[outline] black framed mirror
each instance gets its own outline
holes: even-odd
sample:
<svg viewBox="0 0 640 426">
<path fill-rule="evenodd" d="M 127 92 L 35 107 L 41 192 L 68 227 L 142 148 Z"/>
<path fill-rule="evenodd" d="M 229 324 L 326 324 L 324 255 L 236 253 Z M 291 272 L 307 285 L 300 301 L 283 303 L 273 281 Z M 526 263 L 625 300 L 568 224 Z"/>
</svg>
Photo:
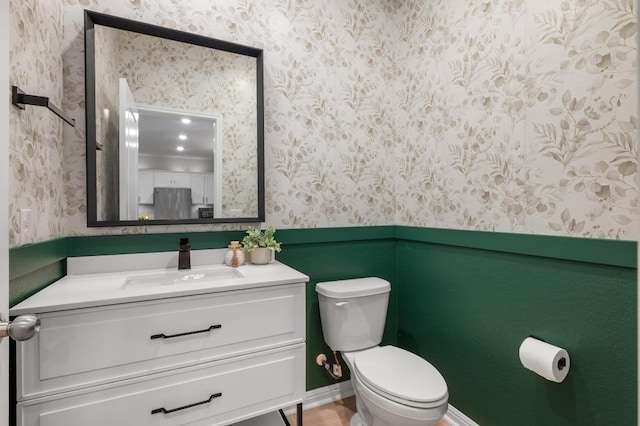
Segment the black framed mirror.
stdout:
<svg viewBox="0 0 640 426">
<path fill-rule="evenodd" d="M 87 175 L 87 226 L 118 226 L 257 222 L 264 221 L 264 131 L 263 52 L 259 49 L 87 10 L 85 20 L 86 145 Z"/>
</svg>

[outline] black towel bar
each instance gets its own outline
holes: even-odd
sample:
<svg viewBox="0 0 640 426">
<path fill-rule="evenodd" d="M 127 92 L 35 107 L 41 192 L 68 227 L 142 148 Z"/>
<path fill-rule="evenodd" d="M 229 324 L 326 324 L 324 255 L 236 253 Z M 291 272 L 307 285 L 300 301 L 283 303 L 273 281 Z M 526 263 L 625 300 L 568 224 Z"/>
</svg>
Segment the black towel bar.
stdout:
<svg viewBox="0 0 640 426">
<path fill-rule="evenodd" d="M 64 112 L 50 102 L 48 97 L 37 96 L 25 94 L 23 91 L 16 86 L 12 86 L 12 104 L 21 109 L 25 109 L 25 105 L 29 105 L 42 106 L 46 107 L 67 123 L 73 127 L 75 127 L 75 119 L 72 119 L 66 116 Z"/>
</svg>

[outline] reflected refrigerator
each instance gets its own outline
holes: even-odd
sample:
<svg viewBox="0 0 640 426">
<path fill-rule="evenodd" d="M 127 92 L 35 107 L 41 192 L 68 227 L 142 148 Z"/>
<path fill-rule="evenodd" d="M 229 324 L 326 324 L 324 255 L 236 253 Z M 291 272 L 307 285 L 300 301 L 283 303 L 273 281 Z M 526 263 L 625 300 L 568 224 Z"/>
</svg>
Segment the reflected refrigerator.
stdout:
<svg viewBox="0 0 640 426">
<path fill-rule="evenodd" d="M 167 219 L 186 219 L 191 218 L 191 213 L 192 201 L 190 188 L 162 188 L 156 187 L 154 190 L 154 219 L 160 220 Z"/>
</svg>

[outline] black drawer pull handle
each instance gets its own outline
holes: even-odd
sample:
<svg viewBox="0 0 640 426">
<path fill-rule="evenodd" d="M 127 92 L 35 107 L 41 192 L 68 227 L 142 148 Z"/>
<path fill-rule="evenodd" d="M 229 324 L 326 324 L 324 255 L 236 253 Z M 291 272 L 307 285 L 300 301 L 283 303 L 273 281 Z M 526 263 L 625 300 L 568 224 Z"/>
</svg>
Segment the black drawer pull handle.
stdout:
<svg viewBox="0 0 640 426">
<path fill-rule="evenodd" d="M 214 399 L 222 396 L 222 393 L 217 393 L 211 395 L 208 399 L 203 401 L 187 405 L 173 409 L 167 410 L 163 407 L 162 408 L 154 409 L 151 412 L 152 415 L 161 413 L 162 414 L 168 414 L 182 410 L 190 408 L 209 403 Z"/>
<path fill-rule="evenodd" d="M 208 328 L 208 329 L 193 331 L 182 333 L 170 335 L 166 335 L 163 333 L 150 336 L 150 339 L 166 339 L 185 336 L 195 334 L 202 333 L 206 333 L 212 330 L 221 328 L 221 324 L 216 324 L 218 325 L 213 325 Z"/>
</svg>

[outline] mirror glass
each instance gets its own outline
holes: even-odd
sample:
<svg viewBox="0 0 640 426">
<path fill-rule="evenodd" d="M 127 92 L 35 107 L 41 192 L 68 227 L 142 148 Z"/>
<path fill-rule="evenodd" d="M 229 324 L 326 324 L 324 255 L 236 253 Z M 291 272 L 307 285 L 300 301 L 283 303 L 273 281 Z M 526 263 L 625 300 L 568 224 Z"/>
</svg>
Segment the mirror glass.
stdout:
<svg viewBox="0 0 640 426">
<path fill-rule="evenodd" d="M 87 112 L 87 205 L 89 226 L 105 226 L 224 222 L 264 221 L 263 109 L 262 82 L 262 50 L 87 11 L 85 17 Z"/>
</svg>

